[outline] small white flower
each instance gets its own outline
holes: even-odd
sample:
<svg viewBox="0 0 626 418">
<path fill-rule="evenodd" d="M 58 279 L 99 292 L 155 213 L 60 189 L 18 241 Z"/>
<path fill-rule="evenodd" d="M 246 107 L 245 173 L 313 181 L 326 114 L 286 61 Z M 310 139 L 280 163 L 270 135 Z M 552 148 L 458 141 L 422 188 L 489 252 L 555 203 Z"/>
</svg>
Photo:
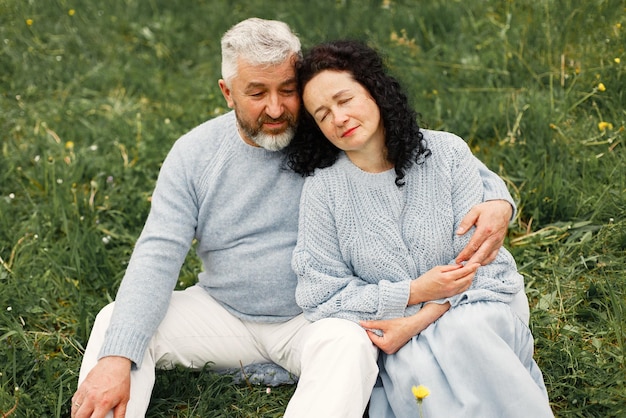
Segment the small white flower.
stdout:
<svg viewBox="0 0 626 418">
<path fill-rule="evenodd" d="M 98 147 L 98 146 L 94 144 L 95 145 L 91 145 L 89 148 L 89 150 L 93 151 L 97 151 Z"/>
<path fill-rule="evenodd" d="M 269 387 L 266 388 L 266 393 L 269 394 L 271 393 L 271 388 Z"/>
<path fill-rule="evenodd" d="M 9 306 L 5 309 L 10 312 L 11 310 L 12 312 L 12 307 L 10 306 Z"/>
<path fill-rule="evenodd" d="M 13 199 L 15 198 L 15 194 L 14 193 L 10 193 L 9 195 L 9 199 Z"/>
<path fill-rule="evenodd" d="M 36 155 L 34 158 L 34 162 L 38 163 L 41 159 L 40 155 Z"/>
<path fill-rule="evenodd" d="M 108 235 L 102 238 L 102 242 L 105 244 L 107 244 L 111 241 L 111 237 Z"/>
<path fill-rule="evenodd" d="M 62 184 L 63 183 L 63 179 L 59 178 L 56 180 L 57 185 L 58 184 Z"/>
</svg>

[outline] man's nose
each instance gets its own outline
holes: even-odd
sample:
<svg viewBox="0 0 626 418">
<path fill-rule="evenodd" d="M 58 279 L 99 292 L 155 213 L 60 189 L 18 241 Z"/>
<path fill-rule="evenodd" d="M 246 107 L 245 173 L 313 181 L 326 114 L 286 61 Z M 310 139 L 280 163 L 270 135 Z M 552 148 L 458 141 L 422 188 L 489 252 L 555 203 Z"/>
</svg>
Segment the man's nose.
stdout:
<svg viewBox="0 0 626 418">
<path fill-rule="evenodd" d="M 278 94 L 272 94 L 268 96 L 268 101 L 266 105 L 266 111 L 267 115 L 275 119 L 280 117 L 283 113 L 283 109 L 284 109 L 283 105 L 282 100 Z"/>
</svg>

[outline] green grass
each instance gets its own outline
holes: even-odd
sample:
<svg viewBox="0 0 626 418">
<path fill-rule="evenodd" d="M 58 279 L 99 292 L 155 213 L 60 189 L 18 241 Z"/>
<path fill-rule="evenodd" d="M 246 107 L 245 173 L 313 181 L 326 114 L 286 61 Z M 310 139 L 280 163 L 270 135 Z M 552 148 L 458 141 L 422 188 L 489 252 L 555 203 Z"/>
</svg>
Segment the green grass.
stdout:
<svg viewBox="0 0 626 418">
<path fill-rule="evenodd" d="M 525 277 L 538 362 L 543 371 L 554 411 L 558 417 L 626 417 L 626 151 L 626 4 L 623 0 L 459 1 L 362 1 L 339 0 L 272 2 L 259 0 L 206 2 L 195 0 L 179 5 L 167 0 L 113 0 L 106 2 L 0 0 L 0 413 L 18 417 L 69 417 L 69 399 L 75 389 L 81 354 L 97 311 L 113 298 L 149 208 L 149 199 L 161 162 L 174 140 L 196 124 L 227 110 L 218 88 L 220 35 L 235 22 L 253 15 L 287 21 L 301 36 L 305 47 L 326 39 L 341 37 L 365 38 L 384 52 L 388 63 L 408 89 L 424 123 L 431 128 L 448 130 L 463 136 L 482 160 L 507 180 L 519 209 L 507 243 Z M 207 370 L 199 373 L 180 370 L 159 373 L 149 417 L 280 417 L 293 389 L 237 386 Z M 190 255 L 180 276 L 180 288 L 194 282 L 199 263 Z"/>
</svg>

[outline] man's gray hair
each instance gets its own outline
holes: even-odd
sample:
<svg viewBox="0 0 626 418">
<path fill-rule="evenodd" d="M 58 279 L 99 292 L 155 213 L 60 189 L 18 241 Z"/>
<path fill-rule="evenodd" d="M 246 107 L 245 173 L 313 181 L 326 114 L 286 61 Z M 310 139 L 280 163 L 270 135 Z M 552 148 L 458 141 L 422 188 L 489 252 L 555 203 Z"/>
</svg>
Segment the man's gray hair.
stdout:
<svg viewBox="0 0 626 418">
<path fill-rule="evenodd" d="M 253 65 L 274 65 L 283 63 L 294 55 L 301 56 L 301 42 L 285 22 L 273 20 L 266 20 L 258 18 L 249 18 L 235 25 L 226 32 L 221 40 L 222 60 L 222 77 L 228 85 L 231 79 L 238 74 L 237 60 L 241 59 Z"/>
</svg>

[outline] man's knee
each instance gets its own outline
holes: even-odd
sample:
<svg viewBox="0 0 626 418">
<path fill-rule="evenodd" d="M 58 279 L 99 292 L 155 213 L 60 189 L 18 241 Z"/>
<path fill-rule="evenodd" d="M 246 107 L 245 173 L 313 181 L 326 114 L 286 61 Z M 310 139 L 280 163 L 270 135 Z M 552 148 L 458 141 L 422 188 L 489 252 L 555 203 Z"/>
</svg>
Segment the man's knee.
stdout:
<svg viewBox="0 0 626 418">
<path fill-rule="evenodd" d="M 344 352 L 351 352 L 355 355 L 360 352 L 370 356 L 375 360 L 377 356 L 377 351 L 375 346 L 373 345 L 366 332 L 362 327 L 352 321 L 335 318 L 326 318 L 316 322 L 311 326 L 315 327 L 315 331 L 318 348 L 321 346 L 327 346 L 331 347 L 335 350 L 347 350 Z"/>
<path fill-rule="evenodd" d="M 100 311 L 96 316 L 94 324 L 94 327 L 103 325 L 107 326 L 110 322 L 112 316 L 115 303 L 111 302 L 100 310 Z"/>
</svg>

